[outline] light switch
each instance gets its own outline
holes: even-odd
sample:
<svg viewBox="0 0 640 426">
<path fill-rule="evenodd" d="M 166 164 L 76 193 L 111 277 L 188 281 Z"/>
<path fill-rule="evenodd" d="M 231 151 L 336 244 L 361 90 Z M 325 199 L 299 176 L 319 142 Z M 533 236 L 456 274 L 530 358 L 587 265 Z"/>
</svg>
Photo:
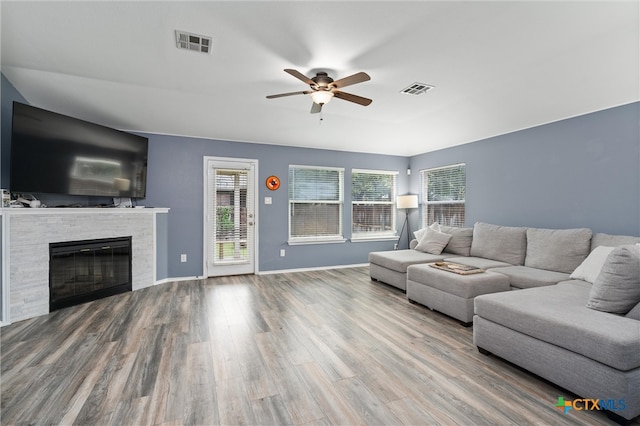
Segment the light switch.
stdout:
<svg viewBox="0 0 640 426">
<path fill-rule="evenodd" d="M 265 197 L 264 200 L 264 204 L 267 205 L 271 205 L 272 203 L 272 197 Z"/>
</svg>

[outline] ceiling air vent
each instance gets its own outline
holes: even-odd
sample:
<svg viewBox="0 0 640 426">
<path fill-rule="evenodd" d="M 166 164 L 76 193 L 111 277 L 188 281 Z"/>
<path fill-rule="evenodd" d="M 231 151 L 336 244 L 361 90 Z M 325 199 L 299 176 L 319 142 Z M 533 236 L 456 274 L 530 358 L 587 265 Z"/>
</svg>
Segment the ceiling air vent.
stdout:
<svg viewBox="0 0 640 426">
<path fill-rule="evenodd" d="M 210 53 L 211 49 L 211 45 L 212 39 L 211 37 L 194 34 L 176 30 L 175 32 L 176 36 L 176 44 L 177 48 L 205 53 Z"/>
<path fill-rule="evenodd" d="M 409 95 L 419 95 L 424 93 L 434 88 L 434 86 L 423 83 L 420 83 L 416 82 L 407 87 L 399 92 L 401 93 Z"/>
</svg>

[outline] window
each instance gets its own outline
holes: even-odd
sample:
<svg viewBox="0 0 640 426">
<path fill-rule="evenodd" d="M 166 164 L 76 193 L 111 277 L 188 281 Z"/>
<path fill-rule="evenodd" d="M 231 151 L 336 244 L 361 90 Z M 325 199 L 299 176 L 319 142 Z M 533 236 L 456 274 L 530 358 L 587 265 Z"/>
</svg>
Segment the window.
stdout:
<svg viewBox="0 0 640 426">
<path fill-rule="evenodd" d="M 324 242 L 344 241 L 342 226 L 343 196 L 343 190 L 344 168 L 325 168 L 302 166 L 289 166 L 289 243 Z"/>
<path fill-rule="evenodd" d="M 466 181 L 466 166 L 464 163 L 421 171 L 421 177 L 423 197 L 423 226 L 428 226 L 435 222 L 449 226 L 462 227 L 465 223 L 465 203 Z"/>
<path fill-rule="evenodd" d="M 359 170 L 355 169 L 352 172 L 352 238 L 370 238 L 396 236 L 396 211 L 395 207 L 396 189 L 396 177 L 399 172 Z"/>
</svg>

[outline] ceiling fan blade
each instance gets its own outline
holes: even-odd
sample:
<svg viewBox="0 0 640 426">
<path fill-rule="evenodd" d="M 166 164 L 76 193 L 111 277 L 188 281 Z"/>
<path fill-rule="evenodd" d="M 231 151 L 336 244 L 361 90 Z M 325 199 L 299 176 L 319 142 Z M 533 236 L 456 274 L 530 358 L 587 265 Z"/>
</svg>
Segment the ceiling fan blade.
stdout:
<svg viewBox="0 0 640 426">
<path fill-rule="evenodd" d="M 338 98 L 359 104 L 363 106 L 367 106 L 372 103 L 372 100 L 370 99 L 344 92 L 338 91 L 334 91 L 334 95 L 337 99 Z"/>
<path fill-rule="evenodd" d="M 284 69 L 284 71 L 297 78 L 305 83 L 309 85 L 315 85 L 316 83 L 312 80 L 303 74 L 296 70 L 292 69 Z"/>
<path fill-rule="evenodd" d="M 308 94 L 312 92 L 310 91 L 299 91 L 297 92 L 291 92 L 278 94 L 270 95 L 266 96 L 267 99 L 272 99 L 276 98 L 290 96 L 295 95 Z"/>
<path fill-rule="evenodd" d="M 322 105 L 314 102 L 312 105 L 310 113 L 312 114 L 319 113 L 320 113 L 322 109 Z"/>
<path fill-rule="evenodd" d="M 370 80 L 370 76 L 364 72 L 360 72 L 350 76 L 337 80 L 329 85 L 336 88 L 340 88 L 344 87 L 358 83 Z"/>
</svg>

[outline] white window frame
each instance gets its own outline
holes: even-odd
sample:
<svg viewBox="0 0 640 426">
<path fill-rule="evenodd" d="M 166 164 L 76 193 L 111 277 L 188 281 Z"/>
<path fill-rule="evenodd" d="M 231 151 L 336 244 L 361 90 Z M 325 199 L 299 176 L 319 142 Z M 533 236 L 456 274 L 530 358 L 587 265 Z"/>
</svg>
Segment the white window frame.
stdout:
<svg viewBox="0 0 640 426">
<path fill-rule="evenodd" d="M 465 210 L 466 215 L 466 163 L 458 163 L 450 165 L 421 170 L 420 173 L 422 207 L 421 211 L 422 217 L 422 226 L 425 227 L 429 226 L 433 223 L 427 223 L 429 218 L 429 210 L 430 206 L 449 204 L 461 204 Z M 465 173 L 464 187 L 465 195 L 463 200 L 429 200 L 428 187 L 428 183 L 429 173 L 436 172 L 440 170 L 448 169 L 462 166 L 464 167 Z M 452 225 L 449 223 L 440 223 L 440 225 L 463 227 L 464 223 L 456 225 Z"/>
<path fill-rule="evenodd" d="M 357 242 L 360 241 L 383 240 L 395 240 L 398 238 L 396 225 L 397 217 L 396 201 L 397 193 L 397 183 L 398 171 L 359 169 L 352 169 L 352 185 L 351 190 L 352 198 L 351 219 L 352 221 L 351 226 L 352 234 L 351 241 Z M 391 199 L 388 201 L 355 201 L 353 198 L 353 178 L 355 174 L 365 174 L 378 175 L 393 176 L 393 185 L 391 193 Z M 358 205 L 388 205 L 392 206 L 392 212 L 391 223 L 392 229 L 387 231 L 373 231 L 355 232 L 353 228 L 354 226 L 354 207 Z"/>
<path fill-rule="evenodd" d="M 288 207 L 288 245 L 312 244 L 333 243 L 344 243 L 346 240 L 343 235 L 344 188 L 344 168 L 334 167 L 299 165 L 289 165 L 288 174 L 289 178 L 291 169 L 306 169 L 336 171 L 339 173 L 338 186 L 338 200 L 296 200 L 291 198 L 292 185 L 295 185 L 289 180 Z M 333 204 L 338 205 L 339 211 L 338 234 L 334 235 L 324 235 L 292 236 L 292 225 L 291 221 L 293 205 L 297 203 L 305 203 L 312 204 L 316 203 L 325 204 Z"/>
</svg>

